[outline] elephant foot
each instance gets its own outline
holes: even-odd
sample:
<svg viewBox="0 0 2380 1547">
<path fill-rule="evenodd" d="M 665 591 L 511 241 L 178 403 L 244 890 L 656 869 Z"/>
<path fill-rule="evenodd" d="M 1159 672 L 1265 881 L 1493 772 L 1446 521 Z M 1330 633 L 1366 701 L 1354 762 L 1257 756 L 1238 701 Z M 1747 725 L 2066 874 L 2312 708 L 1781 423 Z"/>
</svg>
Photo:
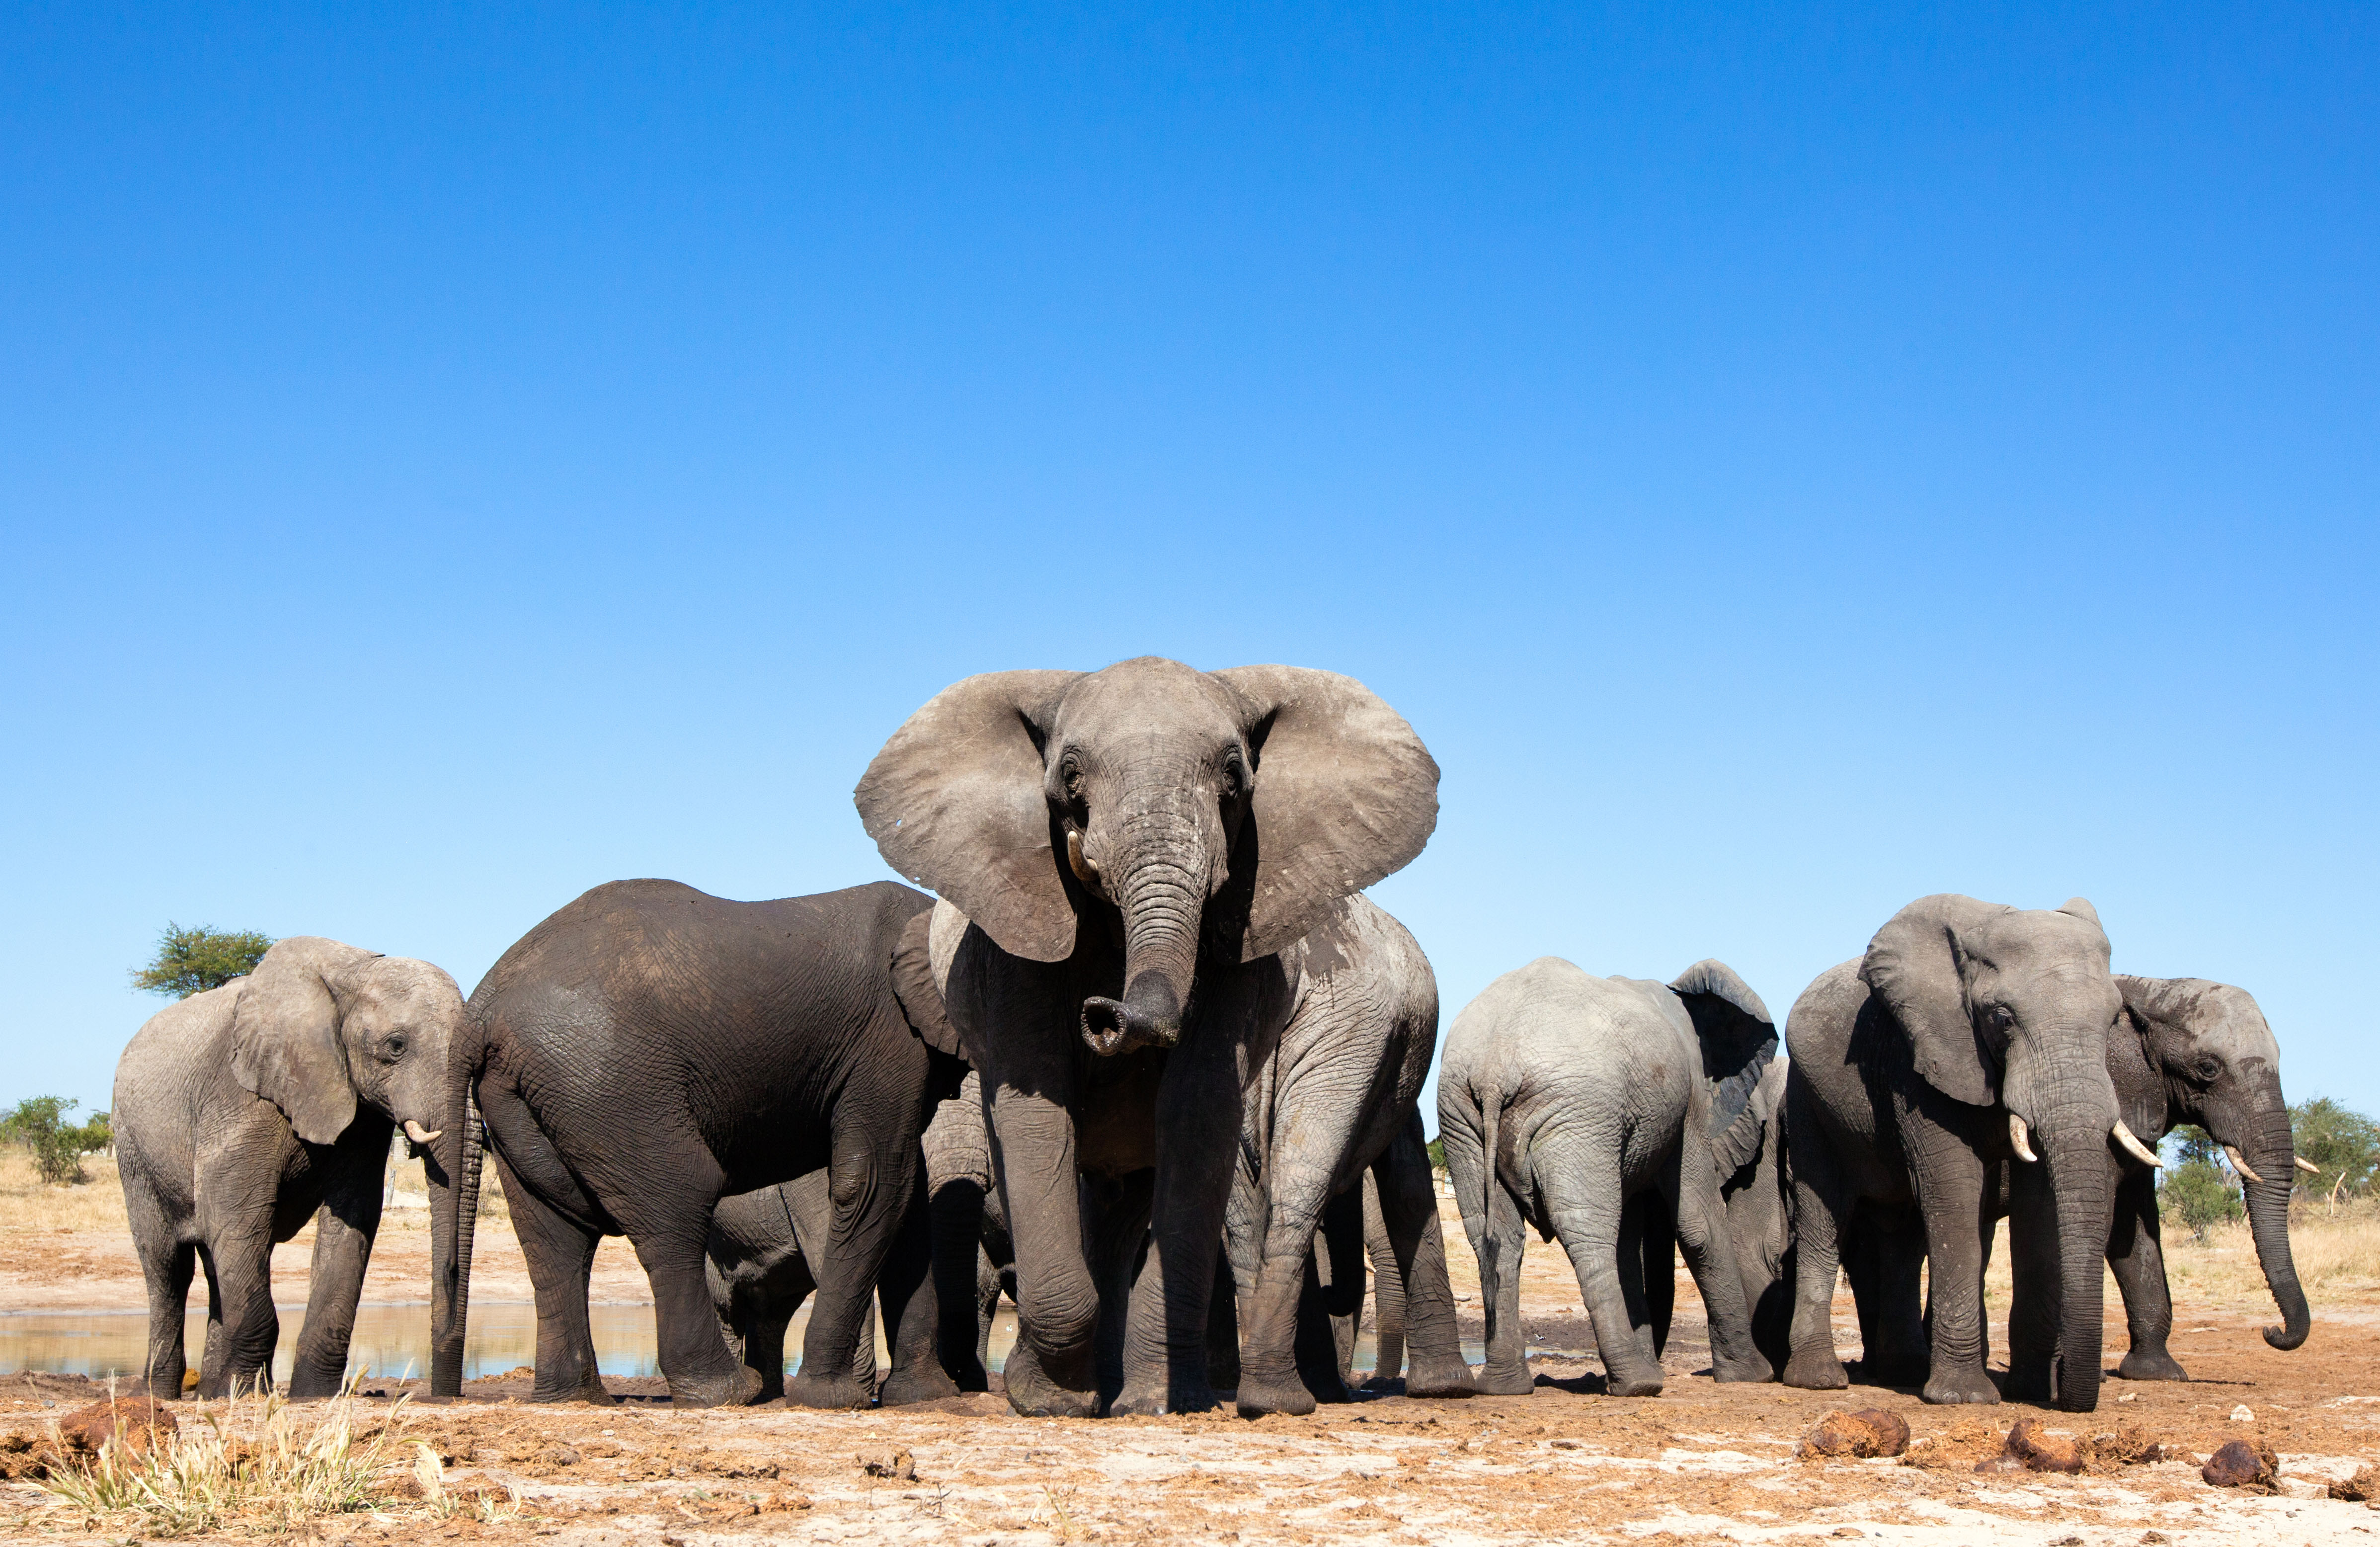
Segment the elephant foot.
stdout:
<svg viewBox="0 0 2380 1547">
<path fill-rule="evenodd" d="M 1482 1367 L 1473 1381 L 1474 1394 L 1487 1395 L 1530 1395 L 1535 1390 L 1535 1379 L 1524 1361 L 1516 1367 L 1506 1369 L 1490 1364 Z"/>
<path fill-rule="evenodd" d="M 342 1374 L 300 1369 L 293 1371 L 285 1395 L 292 1402 L 324 1400 L 336 1396 L 344 1387 Z"/>
<path fill-rule="evenodd" d="M 1412 1397 L 1433 1398 L 1468 1398 L 1479 1390 L 1469 1367 L 1459 1358 L 1450 1357 L 1442 1358 L 1414 1358 L 1404 1383 L 1405 1395 Z"/>
<path fill-rule="evenodd" d="M 1930 1360 L 1923 1355 L 1882 1354 L 1864 1357 L 1859 1362 L 1861 1383 L 1878 1386 L 1921 1386 L 1930 1371 Z"/>
<path fill-rule="evenodd" d="M 938 1364 L 919 1370 L 896 1370 L 887 1377 L 877 1395 L 880 1406 L 888 1407 L 958 1395 L 959 1387 Z"/>
<path fill-rule="evenodd" d="M 2183 1368 L 2163 1348 L 2147 1349 L 2137 1347 L 2129 1352 L 2117 1370 L 2118 1377 L 2131 1381 L 2154 1382 L 2185 1382 L 2188 1377 Z"/>
<path fill-rule="evenodd" d="M 1606 1370 L 1606 1395 L 1616 1397 L 1647 1397 L 1660 1395 L 1665 1384 L 1663 1375 L 1657 1366 L 1648 1370 L 1632 1369 Z"/>
<path fill-rule="evenodd" d="M 1244 1367 L 1235 1399 L 1235 1409 L 1241 1418 L 1255 1419 L 1277 1413 L 1293 1416 L 1310 1415 L 1318 1407 L 1314 1394 L 1293 1374 L 1286 1378 L 1265 1376 Z"/>
<path fill-rule="evenodd" d="M 1771 1381 L 1775 1373 L 1766 1358 L 1755 1352 L 1747 1357 L 1726 1359 L 1714 1358 L 1713 1375 L 1716 1382 L 1760 1383 Z"/>
<path fill-rule="evenodd" d="M 1996 1405 L 2002 1401 L 2001 1395 L 1980 1368 L 1968 1367 L 1934 1372 L 1921 1391 L 1921 1399 L 1929 1404 L 1945 1405 L 1969 1404 Z"/>
<path fill-rule="evenodd" d="M 738 1365 L 722 1378 L 710 1379 L 670 1380 L 669 1384 L 672 1406 L 681 1408 L 748 1406 L 758 1400 L 763 1383 L 759 1371 Z M 789 1383 L 789 1401 L 804 1406 L 791 1396 L 791 1387 L 801 1384 L 802 1376 Z M 858 1406 L 867 1403 L 863 1387 L 863 1395 Z"/>
<path fill-rule="evenodd" d="M 1024 1417 L 1096 1418 L 1100 1414 L 1099 1395 L 1095 1387 L 1079 1388 L 1065 1386 L 1051 1379 L 1039 1364 L 1022 1337 L 1012 1350 L 1002 1373 L 1004 1392 L 1014 1411 Z"/>
<path fill-rule="evenodd" d="M 783 1383 L 787 1407 L 832 1410 L 852 1410 L 868 1407 L 874 1398 L 873 1382 L 861 1381 L 846 1370 L 815 1375 L 798 1371 Z"/>
<path fill-rule="evenodd" d="M 1169 1386 L 1160 1381 L 1130 1380 L 1106 1409 L 1107 1415 L 1120 1417 L 1175 1415 L 1212 1410 L 1218 1404 L 1212 1389 L 1188 1385 Z"/>
<path fill-rule="evenodd" d="M 1848 1373 L 1842 1362 L 1830 1347 L 1799 1350 L 1788 1360 L 1782 1378 L 1783 1383 L 1792 1388 L 1813 1390 L 1844 1390 L 1849 1384 Z"/>
</svg>

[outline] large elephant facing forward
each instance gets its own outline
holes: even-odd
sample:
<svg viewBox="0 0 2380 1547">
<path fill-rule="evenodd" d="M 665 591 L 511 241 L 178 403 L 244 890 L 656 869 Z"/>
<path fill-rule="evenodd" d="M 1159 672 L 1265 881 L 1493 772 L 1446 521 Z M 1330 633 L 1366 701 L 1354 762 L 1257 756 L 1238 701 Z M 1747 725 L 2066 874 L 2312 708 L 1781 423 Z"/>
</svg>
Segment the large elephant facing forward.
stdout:
<svg viewBox="0 0 2380 1547">
<path fill-rule="evenodd" d="M 1519 1276 L 1527 1224 L 1562 1240 L 1591 1319 L 1611 1395 L 1651 1395 L 1663 1388 L 1658 1346 L 1665 1325 L 1672 1230 L 1707 1309 L 1715 1373 L 1721 1381 L 1766 1381 L 1773 1371 L 1755 1347 L 1720 1183 L 1762 1148 L 1763 1116 L 1751 1102 L 1778 1041 L 1763 1004 L 1728 968 L 1712 960 L 1695 965 L 1671 984 L 1593 976 L 1566 961 L 1548 956 L 1497 979 L 1461 1014 L 1449 1036 L 1439 1088 L 1439 1133 L 1465 1226 L 1478 1261 L 1488 1342 L 1481 1391 L 1524 1395 L 1533 1385 L 1523 1353 Z"/>
<path fill-rule="evenodd" d="M 2108 1066 L 2125 1123 L 2151 1151 L 2173 1127 L 2195 1123 L 2227 1149 L 2246 1187 L 2250 1224 L 2262 1267 L 2285 1324 L 2263 1333 L 2270 1346 L 2287 1351 L 2301 1346 L 2310 1331 L 2311 1314 L 2294 1267 L 2288 1230 L 2289 1203 L 2298 1163 L 2279 1076 L 2277 1041 L 2252 997 L 2241 988 L 2198 979 L 2155 979 L 2117 975 L 2125 1010 L 2109 1031 Z M 2131 1380 L 2185 1380 L 2187 1375 L 2168 1350 L 2173 1308 L 2163 1265 L 2155 1169 L 2136 1154 L 2110 1152 L 2115 1206 L 2107 1260 L 2125 1304 L 2131 1343 L 2117 1373 Z M 2055 1301 L 2038 1293 L 2018 1297 L 2011 1309 L 2010 1384 L 2016 1395 L 2046 1393 L 2055 1327 L 2043 1314 Z M 2029 1260 L 2021 1243 L 2013 1243 L 2021 1273 Z"/>
<path fill-rule="evenodd" d="M 1985 1370 L 1981 1276 L 2001 1194 L 1998 1169 L 2014 1159 L 2025 1168 L 2009 1179 L 2016 1235 L 2047 1244 L 2038 1304 L 2056 1330 L 2056 1401 L 2073 1411 L 2095 1408 L 2101 1377 L 2102 1265 L 2112 1212 L 2109 1141 L 2139 1143 L 2119 1115 L 2106 1051 L 2122 1005 L 2095 910 L 2079 897 L 2057 910 L 2022 910 L 1946 894 L 1911 903 L 1876 932 L 1864 958 L 1828 970 L 1804 992 L 1789 1017 L 1788 1127 L 1795 1186 L 1797 1285 L 1787 1384 L 1829 1390 L 1848 1383 L 1831 1335 L 1831 1303 L 1840 1265 L 1850 1265 L 1864 1302 L 1914 1303 L 1913 1252 L 1891 1254 L 1907 1282 L 1885 1282 L 1848 1255 L 1861 1236 L 1914 1213 L 1929 1268 L 1930 1312 L 1925 1349 L 1895 1346 L 1879 1334 L 1870 1344 L 1871 1380 L 1902 1374 L 1888 1365 L 1923 1360 L 1927 1402 L 1998 1402 Z"/>
<path fill-rule="evenodd" d="M 337 1391 L 380 1212 L 392 1133 L 400 1125 L 417 1146 L 439 1139 L 449 1046 L 463 1015 L 463 999 L 450 976 L 427 962 L 382 956 L 319 937 L 291 937 L 273 945 L 250 975 L 176 1003 L 144 1024 L 120 1058 L 113 1111 L 122 1185 L 147 1284 L 151 1322 L 145 1383 L 159 1397 L 179 1397 L 185 1374 L 185 1301 L 195 1268 L 205 1269 L 210 1315 L 198 1395 L 213 1397 L 268 1376 L 279 1331 L 269 1275 L 271 1249 L 316 1219 L 311 1285 L 289 1389 L 300 1400 Z M 426 1172 L 433 1198 L 444 1196 L 448 1174 L 432 1158 Z M 441 1226 L 432 1242 L 439 1261 L 451 1258 L 452 1234 Z"/>
<path fill-rule="evenodd" d="M 895 869 L 936 889 L 953 908 L 936 914 L 934 954 L 951 1015 L 984 1082 L 1002 1193 L 1016 1251 L 1020 1334 L 1005 1370 L 1007 1395 L 1021 1413 L 1085 1416 L 1100 1410 L 1096 1352 L 1101 1301 L 1077 1197 L 1077 1175 L 1116 1179 L 1153 1168 L 1150 1245 L 1126 1297 L 1123 1384 L 1110 1410 L 1134 1414 L 1211 1407 L 1207 1352 L 1210 1293 L 1241 1124 L 1243 1086 L 1288 1017 L 1295 987 L 1279 957 L 1352 895 L 1417 855 L 1435 824 L 1437 766 L 1406 723 L 1356 681 L 1325 672 L 1270 665 L 1203 673 L 1176 662 L 1144 657 L 1089 674 L 1031 670 L 969 677 L 936 696 L 892 736 L 855 792 L 868 831 Z M 1093 1223 L 1093 1238 L 1129 1238 Z"/>
</svg>

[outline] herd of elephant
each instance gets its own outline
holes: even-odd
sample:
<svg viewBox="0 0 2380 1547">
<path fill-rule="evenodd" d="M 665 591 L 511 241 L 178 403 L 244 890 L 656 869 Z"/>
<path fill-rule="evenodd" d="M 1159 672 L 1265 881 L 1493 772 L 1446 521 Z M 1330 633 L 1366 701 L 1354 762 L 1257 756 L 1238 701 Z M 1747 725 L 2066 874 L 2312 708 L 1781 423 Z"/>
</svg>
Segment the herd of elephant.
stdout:
<svg viewBox="0 0 2380 1547">
<path fill-rule="evenodd" d="M 307 936 L 281 941 L 246 978 L 180 1002 L 148 1022 L 123 1055 L 114 1096 L 120 1166 L 151 1303 L 148 1389 L 182 1394 L 186 1295 L 202 1266 L 210 1297 L 200 1395 L 268 1378 L 279 1330 L 268 1280 L 272 1247 L 316 1222 L 310 1293 L 288 1388 L 301 1399 L 338 1389 L 396 1132 L 425 1160 L 432 1220 L 431 1395 L 459 1394 L 479 1196 L 492 1154 L 536 1296 L 535 1398 L 604 1400 L 587 1297 L 599 1240 L 625 1233 L 651 1284 L 661 1370 L 675 1404 L 901 1405 L 988 1387 L 988 1330 L 1003 1293 L 1017 1313 L 1001 1383 L 1016 1411 L 1043 1417 L 1197 1411 L 1225 1394 L 1251 1417 L 1344 1399 L 1369 1267 L 1381 1379 L 1417 1397 L 1527 1393 L 1519 1273 L 1527 1228 L 1562 1241 L 1614 1395 L 1658 1392 L 1680 1249 L 1705 1303 L 1718 1379 L 1843 1386 L 1831 1315 L 1839 1269 L 1849 1273 L 1871 1383 L 1921 1384 L 1928 1401 L 1992 1401 L 1981 1285 L 1997 1222 L 2009 1220 L 2013 1289 L 2005 1395 L 2089 1410 L 2101 1383 L 2102 1261 L 2113 1267 L 2131 1325 L 2124 1378 L 2179 1379 L 2158 1237 L 2154 1146 L 2177 1123 L 2198 1123 L 2231 1150 L 2288 1349 L 2308 1335 L 2286 1228 L 2294 1160 L 2273 1035 L 2247 993 L 2212 981 L 2119 977 L 2091 905 L 2026 911 L 1944 894 L 1911 903 L 1793 1005 L 1783 1059 L 1767 1006 L 1726 965 L 1704 960 L 1670 982 L 1597 977 L 1550 956 L 1499 977 L 1453 1022 L 1438 1080 L 1443 1158 L 1479 1270 L 1487 1362 L 1464 1363 L 1418 1101 L 1438 1046 L 1438 990 L 1420 946 L 1362 891 L 1414 859 L 1437 823 L 1439 767 L 1404 719 L 1351 677 L 1278 665 L 1206 672 L 1151 657 L 1089 673 L 1021 670 L 965 678 L 919 708 L 873 759 L 855 800 L 883 858 L 939 898 L 890 882 L 772 902 L 730 902 L 662 880 L 600 885 L 529 931 L 466 999 L 440 968 Z M 796 1374 L 783 1375 L 789 1321 L 811 1305 Z"/>
</svg>

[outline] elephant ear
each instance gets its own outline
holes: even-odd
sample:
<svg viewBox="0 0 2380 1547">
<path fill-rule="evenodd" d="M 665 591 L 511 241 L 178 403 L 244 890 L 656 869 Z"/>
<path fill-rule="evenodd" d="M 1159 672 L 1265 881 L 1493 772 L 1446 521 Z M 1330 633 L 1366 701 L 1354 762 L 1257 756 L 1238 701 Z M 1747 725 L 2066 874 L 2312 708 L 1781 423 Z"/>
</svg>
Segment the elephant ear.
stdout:
<svg viewBox="0 0 2380 1547">
<path fill-rule="evenodd" d="M 233 1017 L 232 1071 L 244 1088 L 279 1108 L 304 1142 L 326 1145 L 336 1140 L 356 1116 L 357 1100 L 339 1035 L 341 1016 L 334 986 L 359 964 L 376 959 L 375 954 L 323 938 L 299 936 L 280 941 L 268 951 L 247 980 Z"/>
<path fill-rule="evenodd" d="M 1730 1174 L 1759 1153 L 1767 1114 L 1756 1109 L 1754 1099 L 1772 1064 L 1779 1042 L 1777 1030 L 1763 1001 L 1731 968 L 1713 958 L 1689 968 L 1669 985 L 1685 1005 L 1702 1049 L 1705 1079 L 1711 1091 L 1710 1135 L 1714 1155 L 1722 1174 Z"/>
<path fill-rule="evenodd" d="M 866 830 L 895 871 L 955 904 L 1006 952 L 1038 962 L 1065 959 L 1075 947 L 1075 916 L 1053 848 L 1052 820 L 1044 793 L 1042 746 L 1058 700 L 1081 673 L 1029 669 L 972 676 L 944 689 L 909 718 L 874 758 L 854 794 Z"/>
<path fill-rule="evenodd" d="M 964 1060 L 965 1055 L 954 1027 L 950 1023 L 941 992 L 936 985 L 930 956 L 930 927 L 934 909 L 926 907 L 911 917 L 895 947 L 892 962 L 892 981 L 896 998 L 913 1033 L 929 1047 Z"/>
<path fill-rule="evenodd" d="M 1217 672 L 1242 701 L 1246 737 L 1256 762 L 1250 819 L 1243 825 L 1233 868 L 1245 891 L 1245 922 L 1239 944 L 1243 962 L 1284 949 L 1316 927 L 1338 902 L 1402 868 L 1420 852 L 1436 826 L 1439 768 L 1408 723 L 1358 681 L 1331 672 L 1260 664 Z"/>
<path fill-rule="evenodd" d="M 1997 1058 L 1984 1046 L 1973 1024 L 1959 968 L 1958 934 L 1986 916 L 2010 910 L 1959 895 L 1944 894 L 1921 898 L 1901 909 L 1871 939 L 1859 975 L 1898 1020 L 1912 1046 L 1916 1072 L 1931 1086 L 1961 1102 L 1983 1107 L 1998 1103 Z"/>
</svg>

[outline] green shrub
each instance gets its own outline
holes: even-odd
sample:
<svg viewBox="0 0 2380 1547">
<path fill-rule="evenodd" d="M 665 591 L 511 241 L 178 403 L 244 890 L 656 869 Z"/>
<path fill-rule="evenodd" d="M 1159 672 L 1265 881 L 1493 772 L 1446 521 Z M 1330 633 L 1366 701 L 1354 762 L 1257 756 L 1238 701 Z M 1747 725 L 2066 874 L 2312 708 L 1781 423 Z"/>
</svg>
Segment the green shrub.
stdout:
<svg viewBox="0 0 2380 1547">
<path fill-rule="evenodd" d="M 2226 1174 L 2211 1161 L 2192 1157 L 2168 1169 L 2159 1190 L 2160 1215 L 2180 1221 L 2202 1245 L 2215 1224 L 2242 1218 L 2245 1211 L 2240 1195 Z"/>
<path fill-rule="evenodd" d="M 109 1115 L 97 1112 L 87 1124 L 74 1125 L 65 1119 L 78 1102 L 51 1095 L 22 1100 L 9 1115 L 0 1119 L 0 1140 L 20 1143 L 30 1152 L 42 1181 L 53 1185 L 77 1185 L 88 1180 L 79 1163 L 82 1154 L 107 1148 L 112 1141 Z"/>
</svg>

